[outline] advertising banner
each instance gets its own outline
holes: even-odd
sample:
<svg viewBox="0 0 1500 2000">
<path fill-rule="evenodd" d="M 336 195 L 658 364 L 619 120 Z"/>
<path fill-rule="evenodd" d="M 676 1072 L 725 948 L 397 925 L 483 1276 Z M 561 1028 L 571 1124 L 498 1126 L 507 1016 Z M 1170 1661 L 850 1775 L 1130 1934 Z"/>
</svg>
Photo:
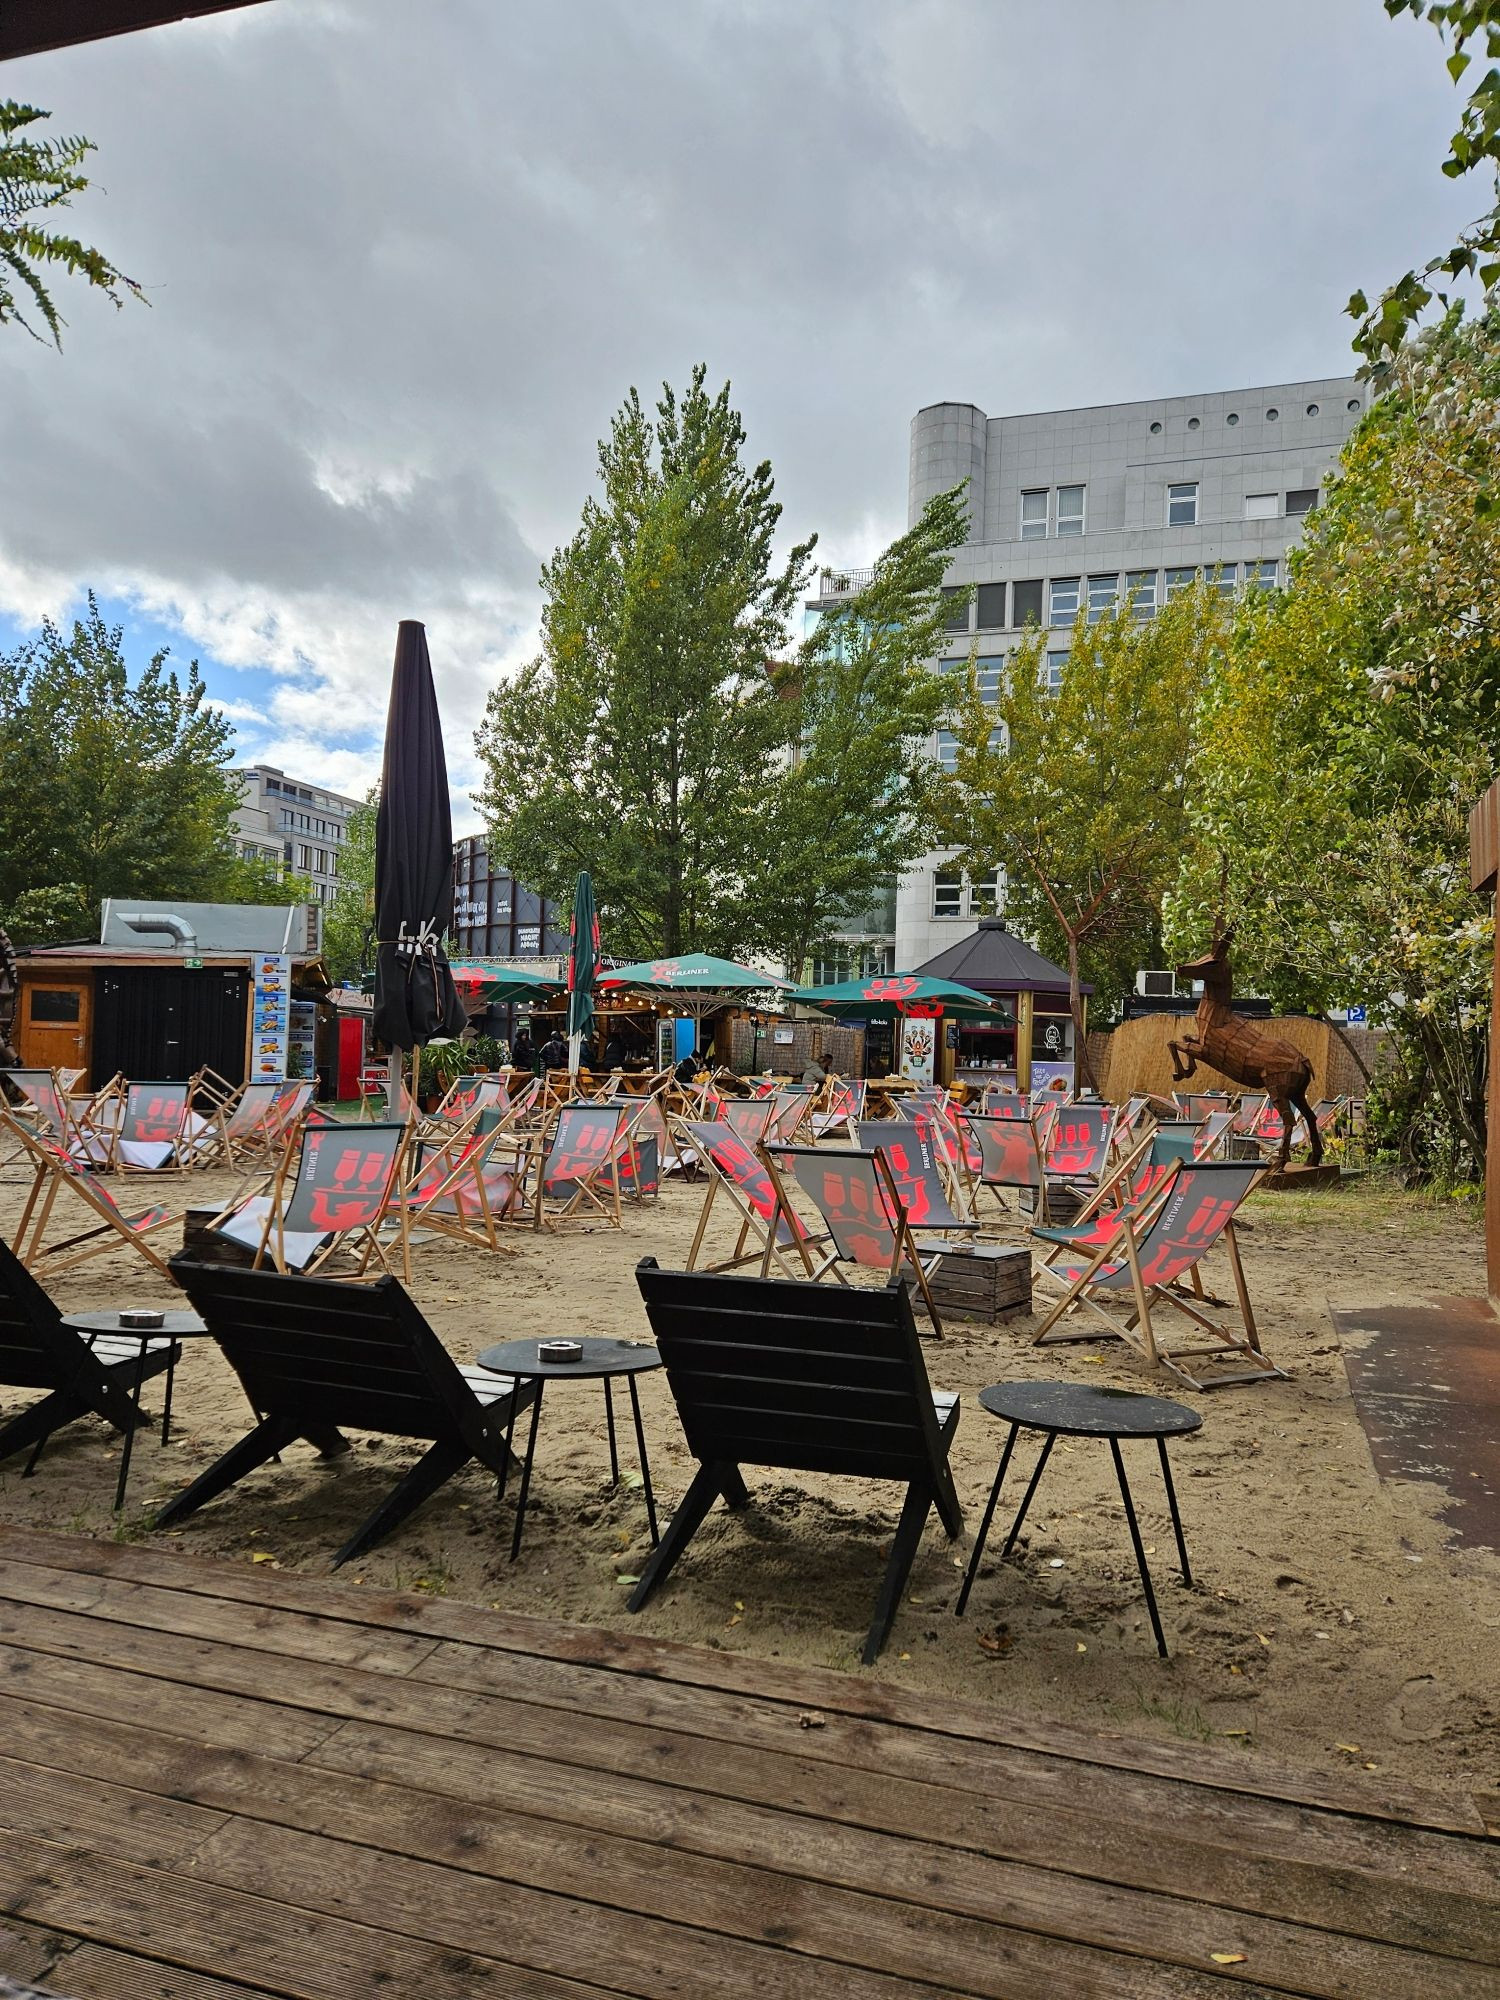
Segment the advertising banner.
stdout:
<svg viewBox="0 0 1500 2000">
<path fill-rule="evenodd" d="M 290 956 L 258 952 L 253 962 L 252 1038 L 249 1075 L 252 1081 L 280 1080 L 286 1077 L 289 1045 L 291 965 Z"/>
</svg>

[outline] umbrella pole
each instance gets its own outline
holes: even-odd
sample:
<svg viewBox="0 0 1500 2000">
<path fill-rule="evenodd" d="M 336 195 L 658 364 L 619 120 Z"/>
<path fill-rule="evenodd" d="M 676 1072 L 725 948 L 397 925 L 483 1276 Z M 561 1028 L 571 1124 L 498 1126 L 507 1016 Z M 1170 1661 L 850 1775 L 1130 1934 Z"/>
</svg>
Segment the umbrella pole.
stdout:
<svg viewBox="0 0 1500 2000">
<path fill-rule="evenodd" d="M 581 1056 L 582 1036 L 581 1032 L 573 1032 L 568 1036 L 568 1061 L 571 1090 L 576 1094 L 578 1076 L 581 1064 Z"/>
</svg>

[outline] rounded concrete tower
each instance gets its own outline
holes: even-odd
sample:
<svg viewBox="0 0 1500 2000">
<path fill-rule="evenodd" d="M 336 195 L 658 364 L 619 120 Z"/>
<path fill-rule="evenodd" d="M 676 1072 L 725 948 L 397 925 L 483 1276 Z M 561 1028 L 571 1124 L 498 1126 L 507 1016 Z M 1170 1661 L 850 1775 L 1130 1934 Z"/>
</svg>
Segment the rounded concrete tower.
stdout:
<svg viewBox="0 0 1500 2000">
<path fill-rule="evenodd" d="M 914 526 L 929 498 L 968 479 L 969 542 L 984 539 L 984 507 L 988 421 L 985 412 L 970 403 L 934 403 L 918 412 L 912 421 L 910 437 L 908 523 Z"/>
</svg>

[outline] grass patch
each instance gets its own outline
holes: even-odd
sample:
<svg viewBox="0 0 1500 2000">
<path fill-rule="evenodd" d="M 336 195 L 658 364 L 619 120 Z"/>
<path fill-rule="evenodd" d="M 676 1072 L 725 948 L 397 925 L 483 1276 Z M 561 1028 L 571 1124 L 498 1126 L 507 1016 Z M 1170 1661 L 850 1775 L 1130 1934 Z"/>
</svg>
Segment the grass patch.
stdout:
<svg viewBox="0 0 1500 2000">
<path fill-rule="evenodd" d="M 1169 1728 L 1173 1733 L 1184 1740 L 1207 1744 L 1214 1740 L 1217 1732 L 1206 1720 L 1196 1704 L 1188 1704 L 1178 1700 L 1166 1700 L 1145 1691 L 1133 1683 L 1131 1690 L 1134 1701 L 1134 1711 Z M 1132 1712 L 1123 1704 L 1114 1704 L 1114 1712 L 1128 1718 Z"/>
</svg>

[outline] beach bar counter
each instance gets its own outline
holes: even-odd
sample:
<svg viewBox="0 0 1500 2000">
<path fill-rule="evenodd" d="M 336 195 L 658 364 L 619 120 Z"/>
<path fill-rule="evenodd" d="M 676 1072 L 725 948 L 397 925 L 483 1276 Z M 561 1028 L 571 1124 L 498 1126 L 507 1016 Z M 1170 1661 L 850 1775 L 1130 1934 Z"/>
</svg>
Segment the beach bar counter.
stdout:
<svg viewBox="0 0 1500 2000">
<path fill-rule="evenodd" d="M 915 969 L 922 976 L 954 980 L 985 994 L 998 1006 L 996 1022 L 954 1021 L 946 1023 L 938 1066 L 939 1081 L 977 1086 L 1008 1082 L 1024 1090 L 1042 1087 L 1056 1078 L 1074 1084 L 1076 1055 L 1066 972 L 1010 932 L 999 917 L 982 918 L 977 929 Z M 1083 984 L 1084 1008 L 1093 987 Z"/>
</svg>

